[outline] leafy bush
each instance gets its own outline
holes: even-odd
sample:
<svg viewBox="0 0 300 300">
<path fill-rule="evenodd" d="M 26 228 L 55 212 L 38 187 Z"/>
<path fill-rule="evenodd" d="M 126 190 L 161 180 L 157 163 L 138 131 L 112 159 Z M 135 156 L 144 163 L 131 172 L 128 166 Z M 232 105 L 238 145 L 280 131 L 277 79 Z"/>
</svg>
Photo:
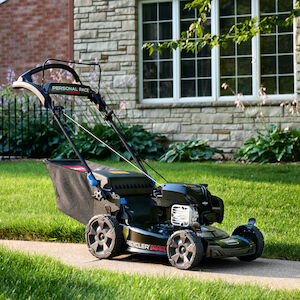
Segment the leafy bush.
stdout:
<svg viewBox="0 0 300 300">
<path fill-rule="evenodd" d="M 12 129 L 4 128 L 0 132 L 0 154 L 10 156 L 24 156 L 34 158 L 49 157 L 54 149 L 60 145 L 63 142 L 64 138 L 59 132 L 59 128 L 57 124 L 52 125 L 45 120 L 35 122 L 31 120 L 27 122 L 18 122 Z"/>
<path fill-rule="evenodd" d="M 207 144 L 207 140 L 204 141 L 199 139 L 192 139 L 188 141 L 181 143 L 177 142 L 173 143 L 169 146 L 170 150 L 161 157 L 160 161 L 168 162 L 171 163 L 175 161 L 195 161 L 212 160 L 214 154 L 219 154 L 223 156 L 223 150 L 211 147 Z"/>
<path fill-rule="evenodd" d="M 47 111 L 42 109 L 35 97 L 25 92 L 17 93 L 12 89 L 12 83 L 15 79 L 15 75 L 13 71 L 9 70 L 7 78 L 9 83 L 0 86 L 0 112 L 3 118 L 0 127 L 0 155 L 14 156 L 43 157 L 72 158 L 76 158 L 74 151 L 59 129 L 56 123 L 52 126 L 48 121 L 46 122 Z M 165 150 L 162 144 L 155 141 L 163 138 L 155 134 L 145 131 L 142 126 L 136 126 L 123 125 L 122 131 L 129 144 L 135 151 L 138 157 L 149 159 L 159 159 Z M 113 153 L 93 138 L 80 130 L 76 134 L 73 127 L 68 126 L 69 132 L 80 152 L 87 158 L 95 158 L 119 160 L 119 156 Z M 56 95 L 53 99 L 54 103 L 64 106 L 67 111 L 80 122 L 86 119 L 84 113 L 80 113 L 84 109 L 88 111 L 88 120 L 97 125 L 101 122 L 102 118 L 95 106 L 90 104 L 87 100 L 76 97 L 68 96 L 68 97 Z M 92 132 L 124 156 L 129 159 L 130 155 L 125 148 L 115 132 L 110 127 L 99 124 L 90 129 L 85 123 L 84 125 Z M 51 81 L 63 82 L 69 82 L 71 78 L 66 77 L 65 71 L 50 72 Z M 109 95 L 114 91 L 106 87 L 107 91 Z M 95 80 L 91 78 L 91 85 L 95 84 Z M 81 107 L 79 111 L 73 108 L 77 106 Z"/>
<path fill-rule="evenodd" d="M 2 117 L 0 124 L 0 155 L 9 156 L 23 156 L 33 158 L 49 157 L 54 149 L 60 145 L 64 138 L 59 132 L 59 127 L 54 121 L 53 126 L 50 122 L 51 118 L 49 111 L 43 108 L 35 96 L 24 91 L 17 91 L 13 90 L 11 85 L 14 80 L 14 75 L 13 71 L 10 71 L 7 76 L 8 80 L 8 84 L 4 84 L 0 86 L 0 113 Z M 65 109 L 72 112 L 71 104 Z"/>
<path fill-rule="evenodd" d="M 121 130 L 123 135 L 128 143 L 134 150 L 136 155 L 139 157 L 150 160 L 157 159 L 161 156 L 164 151 L 164 146 L 156 141 L 158 139 L 165 139 L 156 134 L 145 131 L 141 125 L 134 125 L 132 126 L 124 124 Z M 92 158 L 114 160 L 120 160 L 119 156 L 113 153 L 103 145 L 80 129 L 77 134 L 72 134 L 73 141 L 85 158 Z M 115 132 L 110 127 L 100 124 L 96 125 L 92 128 L 89 128 L 87 124 L 81 124 L 86 128 L 92 132 L 102 140 L 129 160 L 130 156 Z M 67 141 L 64 141 L 52 154 L 52 156 L 58 158 L 76 158 L 75 153 Z"/>
<path fill-rule="evenodd" d="M 259 134 L 258 138 L 256 139 L 253 137 L 244 142 L 244 144 L 237 152 L 235 156 L 236 160 L 240 160 L 248 162 L 259 162 L 261 163 L 286 161 L 284 162 L 296 161 L 300 161 L 300 130 L 280 130 L 278 126 L 272 125 L 271 124 L 266 135 Z"/>
<path fill-rule="evenodd" d="M 61 158 L 77 158 L 72 148 L 62 133 L 55 121 L 52 126 L 47 120 L 37 120 L 36 122 L 32 120 L 15 123 L 9 130 L 6 125 L 0 132 L 0 155 L 15 156 L 24 156 L 32 158 L 50 157 Z M 137 125 L 131 126 L 127 125 L 123 125 L 122 132 L 129 145 L 134 148 L 136 155 L 142 158 L 151 160 L 155 159 L 158 160 L 165 150 L 163 145 L 158 140 L 164 141 L 164 138 L 152 133 L 145 131 L 142 126 Z M 103 145 L 81 130 L 75 133 L 74 128 L 70 122 L 64 122 L 69 133 L 82 155 L 87 159 L 92 158 L 114 160 L 120 160 L 119 156 L 113 153 Z M 84 126 L 109 145 L 128 159 L 131 157 L 116 134 L 110 127 L 99 124 L 90 129 L 85 123 Z"/>
</svg>

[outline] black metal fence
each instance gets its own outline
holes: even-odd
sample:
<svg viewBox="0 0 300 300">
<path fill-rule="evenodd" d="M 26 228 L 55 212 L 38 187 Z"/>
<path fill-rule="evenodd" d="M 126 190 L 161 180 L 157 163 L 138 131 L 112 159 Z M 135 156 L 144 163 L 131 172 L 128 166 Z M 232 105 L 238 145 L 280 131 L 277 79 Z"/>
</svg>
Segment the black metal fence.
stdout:
<svg viewBox="0 0 300 300">
<path fill-rule="evenodd" d="M 43 107 L 35 100 L 29 97 L 11 98 L 0 97 L 0 155 L 2 158 L 21 157 L 49 157 L 54 147 L 61 143 L 62 137 L 58 129 L 56 124 L 53 120 L 49 110 Z M 68 114 L 72 115 L 72 105 L 68 105 Z"/>
</svg>

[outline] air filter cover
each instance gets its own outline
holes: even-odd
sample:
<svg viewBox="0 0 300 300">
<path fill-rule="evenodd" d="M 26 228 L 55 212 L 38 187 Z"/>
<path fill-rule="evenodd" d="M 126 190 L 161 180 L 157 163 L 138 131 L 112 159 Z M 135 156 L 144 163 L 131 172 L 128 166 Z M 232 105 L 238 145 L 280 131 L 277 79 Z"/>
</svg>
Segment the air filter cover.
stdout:
<svg viewBox="0 0 300 300">
<path fill-rule="evenodd" d="M 191 206 L 183 205 L 177 205 L 177 204 L 172 206 L 171 211 L 171 223 L 176 226 L 187 227 L 191 226 L 193 223 L 198 221 L 199 216 L 197 208 Z"/>
</svg>

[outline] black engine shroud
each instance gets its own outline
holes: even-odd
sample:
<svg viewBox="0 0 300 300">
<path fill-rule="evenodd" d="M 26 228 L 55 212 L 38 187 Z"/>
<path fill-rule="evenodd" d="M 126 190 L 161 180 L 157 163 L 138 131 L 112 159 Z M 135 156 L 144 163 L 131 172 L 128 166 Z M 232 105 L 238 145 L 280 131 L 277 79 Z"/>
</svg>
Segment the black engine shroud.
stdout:
<svg viewBox="0 0 300 300">
<path fill-rule="evenodd" d="M 158 206 L 169 208 L 174 204 L 185 205 L 189 205 L 194 206 L 198 208 L 199 218 L 199 223 L 202 225 L 208 225 L 217 222 L 221 223 L 223 219 L 224 212 L 224 208 L 223 201 L 219 198 L 211 195 L 211 194 L 207 189 L 207 184 L 174 183 L 167 183 L 161 186 L 161 197 L 159 194 L 156 200 Z"/>
</svg>

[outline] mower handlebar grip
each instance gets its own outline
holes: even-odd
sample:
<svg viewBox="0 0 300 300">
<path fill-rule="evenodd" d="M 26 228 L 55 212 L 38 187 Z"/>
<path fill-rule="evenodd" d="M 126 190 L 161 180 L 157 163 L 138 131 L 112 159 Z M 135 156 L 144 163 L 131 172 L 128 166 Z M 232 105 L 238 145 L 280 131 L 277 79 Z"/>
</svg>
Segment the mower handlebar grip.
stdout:
<svg viewBox="0 0 300 300">
<path fill-rule="evenodd" d="M 24 80 L 22 76 L 20 77 L 19 77 L 17 81 L 14 81 L 12 87 L 15 88 L 22 88 L 26 89 L 30 91 L 37 96 L 37 97 L 41 102 L 43 106 L 46 106 L 47 100 L 47 96 L 40 86 L 37 85 L 31 82 L 25 81 Z"/>
</svg>

